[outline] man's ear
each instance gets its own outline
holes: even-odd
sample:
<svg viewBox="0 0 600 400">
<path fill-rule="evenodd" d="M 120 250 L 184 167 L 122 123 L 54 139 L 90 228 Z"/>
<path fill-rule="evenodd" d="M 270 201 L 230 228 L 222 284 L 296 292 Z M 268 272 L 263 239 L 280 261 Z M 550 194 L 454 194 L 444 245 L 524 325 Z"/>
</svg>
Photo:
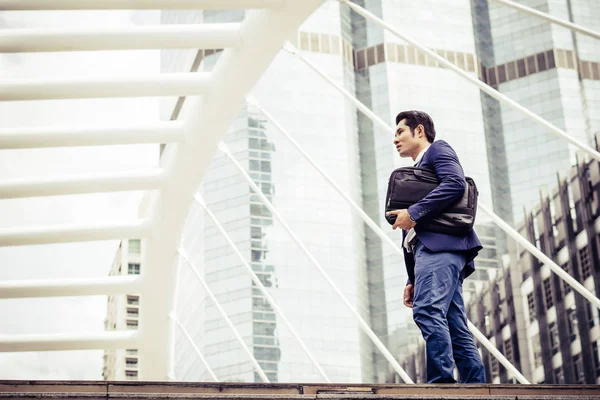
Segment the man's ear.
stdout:
<svg viewBox="0 0 600 400">
<path fill-rule="evenodd" d="M 416 132 L 420 138 L 425 137 L 425 133 L 424 126 L 421 124 L 420 124 L 415 128 Z"/>
</svg>

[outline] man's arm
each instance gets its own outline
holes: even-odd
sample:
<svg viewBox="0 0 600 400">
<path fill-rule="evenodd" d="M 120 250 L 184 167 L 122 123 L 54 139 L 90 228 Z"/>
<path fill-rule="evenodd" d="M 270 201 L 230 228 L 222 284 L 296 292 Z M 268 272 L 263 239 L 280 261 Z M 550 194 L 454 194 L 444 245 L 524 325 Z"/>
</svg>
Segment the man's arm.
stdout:
<svg viewBox="0 0 600 400">
<path fill-rule="evenodd" d="M 463 170 L 460 164 L 457 156 L 453 149 L 445 142 L 440 142 L 435 148 L 431 147 L 428 151 L 436 151 L 430 155 L 431 161 L 440 184 L 425 197 L 408 208 L 408 212 L 417 223 L 421 219 L 430 218 L 442 213 L 445 209 L 457 203 L 463 195 L 466 188 L 466 182 Z"/>
</svg>

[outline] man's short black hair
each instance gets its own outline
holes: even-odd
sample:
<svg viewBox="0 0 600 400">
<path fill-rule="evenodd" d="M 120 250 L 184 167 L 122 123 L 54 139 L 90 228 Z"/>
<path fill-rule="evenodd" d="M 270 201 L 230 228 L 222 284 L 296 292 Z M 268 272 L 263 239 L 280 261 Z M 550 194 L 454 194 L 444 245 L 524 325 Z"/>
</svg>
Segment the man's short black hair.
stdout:
<svg viewBox="0 0 600 400">
<path fill-rule="evenodd" d="M 421 111 L 412 110 L 400 112 L 396 117 L 396 126 L 400 121 L 405 120 L 405 124 L 410 127 L 412 133 L 414 136 L 414 130 L 418 125 L 422 125 L 424 128 L 426 136 L 428 142 L 433 143 L 435 139 L 436 134 L 434 124 L 432 118 L 426 113 Z"/>
</svg>

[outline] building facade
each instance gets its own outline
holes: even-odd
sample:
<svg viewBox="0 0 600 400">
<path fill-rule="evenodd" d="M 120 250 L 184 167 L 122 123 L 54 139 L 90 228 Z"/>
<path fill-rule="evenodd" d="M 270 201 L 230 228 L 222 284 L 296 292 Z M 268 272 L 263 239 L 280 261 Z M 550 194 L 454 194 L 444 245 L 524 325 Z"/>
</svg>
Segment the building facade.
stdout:
<svg viewBox="0 0 600 400">
<path fill-rule="evenodd" d="M 593 137 L 600 129 L 598 117 L 600 85 L 600 43 L 595 39 L 572 31 L 492 1 L 472 0 L 474 13 L 473 18 L 476 34 L 477 52 L 480 63 L 480 79 L 584 143 L 593 146 Z M 565 170 L 574 164 L 575 148 L 508 105 L 500 104 L 486 95 L 482 95 L 491 174 L 494 197 L 504 199 L 503 203 L 497 205 L 497 213 L 508 221 L 520 221 L 524 207 L 538 201 L 538 187 L 555 184 L 555 171 Z M 522 0 L 521 4 L 532 7 L 558 18 L 591 28 L 600 17 L 600 4 L 592 0 L 576 0 L 544 1 Z"/>
<path fill-rule="evenodd" d="M 473 298 L 468 307 L 469 319 L 531 383 L 571 384 L 580 383 L 600 384 L 600 322 L 596 308 L 526 250 L 509 240 L 509 254 L 505 259 L 505 265 L 491 282 Z M 592 293 L 599 294 L 600 272 L 600 163 L 581 158 L 565 177 L 559 177 L 552 191 L 539 193 L 540 200 L 526 216 L 518 229 L 521 234 L 559 265 Z M 489 383 L 515 383 L 515 378 L 485 348 L 481 349 Z M 405 361 L 406 368 L 416 370 L 418 382 L 425 382 L 425 371 L 416 369 L 424 362 L 424 345 L 420 345 Z"/>
<path fill-rule="evenodd" d="M 105 330 L 109 331 L 128 330 L 138 330 L 140 302 L 140 297 L 138 293 L 130 294 L 109 296 L 107 306 L 107 316 L 105 320 Z M 116 350 L 106 350 L 104 356 L 104 363 L 102 377 L 106 380 L 138 380 L 138 349 L 118 349 Z M 141 271 L 141 242 L 138 238 L 121 241 L 110 271 L 110 276 L 129 275 L 139 275 Z"/>
</svg>

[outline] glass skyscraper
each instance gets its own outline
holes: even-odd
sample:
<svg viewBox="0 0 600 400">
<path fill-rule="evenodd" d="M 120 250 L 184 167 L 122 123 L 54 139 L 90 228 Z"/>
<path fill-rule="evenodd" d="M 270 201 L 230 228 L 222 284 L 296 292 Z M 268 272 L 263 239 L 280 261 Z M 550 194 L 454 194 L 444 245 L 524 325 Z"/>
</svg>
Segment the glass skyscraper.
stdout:
<svg viewBox="0 0 600 400">
<path fill-rule="evenodd" d="M 600 85 L 600 43 L 596 40 L 496 3 L 485 0 L 472 0 L 481 68 L 481 79 L 501 92 L 593 148 L 593 135 L 600 130 L 600 121 L 598 116 Z M 556 185 L 558 171 L 567 171 L 574 160 L 575 149 L 564 140 L 528 119 L 511 107 L 487 98 L 484 100 L 486 115 L 486 132 L 489 138 L 488 148 L 492 154 L 492 186 L 495 198 L 504 200 L 501 205 L 497 200 L 498 211 L 505 219 L 518 221 L 523 218 L 525 208 L 539 200 L 539 187 Z M 521 3 L 567 21 L 590 27 L 600 18 L 600 3 L 590 0 L 535 1 L 522 0 Z"/>
<path fill-rule="evenodd" d="M 359 331 L 358 324 L 317 270 L 288 235 L 281 224 L 250 190 L 248 184 L 224 155 L 216 154 L 200 190 L 208 206 L 215 214 L 289 319 L 332 381 L 358 382 L 371 379 L 371 352 Z M 241 111 L 225 140 L 233 155 L 243 164 L 257 184 L 354 306 L 368 319 L 367 283 L 366 279 L 363 224 L 344 201 L 302 157 L 259 111 L 249 106 Z M 360 202 L 360 170 L 355 111 L 344 98 L 292 55 L 281 51 L 252 92 L 257 101 L 277 119 L 355 201 Z M 187 224 L 184 246 L 190 246 L 195 254 L 194 261 L 271 381 L 323 381 L 315 367 L 251 281 L 249 275 L 208 218 L 195 215 Z M 186 265 L 181 264 L 180 295 L 187 297 L 186 303 L 178 300 L 180 314 L 219 380 L 259 381 L 248 358 L 203 291 L 186 287 L 193 284 Z M 342 37 L 343 24 L 349 26 L 349 20 L 344 21 L 338 4 L 326 4 L 307 21 L 298 32 L 296 45 L 308 51 L 303 53 L 334 79 L 352 91 L 354 83 L 351 42 Z M 203 59 L 196 67 L 208 71 L 219 57 L 219 49 L 199 55 L 194 51 L 170 51 L 163 54 L 163 71 L 193 68 L 194 60 Z M 179 337 L 176 346 L 176 378 L 188 380 L 207 380 L 207 376 L 199 361 L 190 361 L 195 355 L 184 337 Z M 162 22 L 238 22 L 243 16 L 233 12 L 164 12 Z M 178 102 L 172 99 L 165 102 L 164 118 L 170 118 Z M 197 205 L 193 213 L 202 210 Z"/>
</svg>

